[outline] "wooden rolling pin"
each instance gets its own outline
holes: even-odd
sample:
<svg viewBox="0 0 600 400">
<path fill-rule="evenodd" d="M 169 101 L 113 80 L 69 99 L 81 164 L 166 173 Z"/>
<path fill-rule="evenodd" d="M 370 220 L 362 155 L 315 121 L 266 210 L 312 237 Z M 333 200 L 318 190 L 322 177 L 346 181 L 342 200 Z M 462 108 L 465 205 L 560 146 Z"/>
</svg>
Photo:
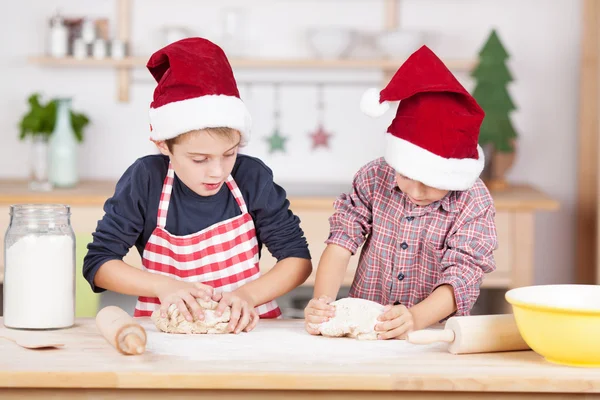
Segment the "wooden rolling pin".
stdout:
<svg viewBox="0 0 600 400">
<path fill-rule="evenodd" d="M 445 342 L 450 343 L 448 351 L 453 354 L 464 354 L 509 351 L 526 350 L 530 349 L 520 334 L 512 314 L 496 315 L 462 316 L 449 318 L 446 323 L 444 329 L 421 330 L 410 332 L 407 336 L 407 342 L 415 344 L 429 344 L 437 342 Z"/>
<path fill-rule="evenodd" d="M 116 349 L 121 353 L 127 355 L 131 355 L 142 354 L 145 350 L 146 342 L 147 338 L 145 329 L 140 325 L 134 321 L 132 317 L 119 307 L 113 306 L 107 306 L 99 311 L 96 317 L 96 323 L 97 327 L 106 340 Z"/>
</svg>

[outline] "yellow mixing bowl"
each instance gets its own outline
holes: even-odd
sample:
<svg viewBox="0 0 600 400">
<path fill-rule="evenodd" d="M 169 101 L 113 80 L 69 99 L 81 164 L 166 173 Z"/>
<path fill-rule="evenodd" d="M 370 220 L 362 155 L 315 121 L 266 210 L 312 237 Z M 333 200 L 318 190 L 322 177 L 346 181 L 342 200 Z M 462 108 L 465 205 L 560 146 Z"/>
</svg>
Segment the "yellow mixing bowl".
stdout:
<svg viewBox="0 0 600 400">
<path fill-rule="evenodd" d="M 517 288 L 509 290 L 505 295 L 506 300 L 512 305 L 515 320 L 521 335 L 527 344 L 537 353 L 550 362 L 563 365 L 583 367 L 600 367 L 600 285 L 586 285 L 564 284 L 562 285 L 540 285 Z"/>
</svg>

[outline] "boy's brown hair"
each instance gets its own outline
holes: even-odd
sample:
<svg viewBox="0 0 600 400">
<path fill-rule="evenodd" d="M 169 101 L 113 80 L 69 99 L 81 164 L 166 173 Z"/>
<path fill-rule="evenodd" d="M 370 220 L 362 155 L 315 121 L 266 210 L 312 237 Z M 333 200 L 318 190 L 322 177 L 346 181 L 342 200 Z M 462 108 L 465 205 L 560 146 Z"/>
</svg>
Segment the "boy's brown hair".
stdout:
<svg viewBox="0 0 600 400">
<path fill-rule="evenodd" d="M 197 130 L 189 131 L 185 133 L 179 135 L 173 138 L 165 140 L 166 145 L 171 153 L 173 152 L 173 146 L 179 142 L 185 137 L 192 134 L 195 134 L 201 131 L 205 131 L 212 135 L 215 135 L 221 137 L 226 138 L 233 141 L 237 137 L 241 138 L 241 133 L 237 130 L 232 128 L 226 127 L 216 127 L 212 128 L 206 128 L 201 130 Z M 244 144 L 240 141 L 239 145 L 241 146 Z"/>
</svg>

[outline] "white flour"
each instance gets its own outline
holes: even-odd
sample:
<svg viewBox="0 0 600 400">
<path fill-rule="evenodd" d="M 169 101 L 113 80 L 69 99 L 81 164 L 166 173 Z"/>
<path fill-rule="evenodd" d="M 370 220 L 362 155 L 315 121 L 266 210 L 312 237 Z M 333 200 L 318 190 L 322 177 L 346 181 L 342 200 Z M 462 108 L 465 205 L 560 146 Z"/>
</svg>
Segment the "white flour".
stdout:
<svg viewBox="0 0 600 400">
<path fill-rule="evenodd" d="M 445 344 L 414 345 L 402 340 L 382 340 L 360 341 L 349 338 L 333 338 L 308 334 L 301 323 L 286 322 L 282 324 L 265 323 L 261 321 L 251 333 L 201 335 L 171 334 L 160 332 L 153 326 L 147 326 L 147 339 L 146 354 L 159 356 L 168 355 L 191 361 L 200 361 L 216 371 L 222 368 L 235 368 L 241 371 L 274 366 L 281 371 L 304 365 L 309 369 L 320 367 L 335 367 L 347 363 L 375 364 L 386 361 L 417 357 L 424 352 L 447 352 Z"/>
<path fill-rule="evenodd" d="M 75 312 L 74 277 L 75 273 L 73 239 L 69 236 L 43 236 L 29 235 L 22 238 L 5 250 L 6 256 L 4 291 L 4 324 L 8 327 L 38 329 L 46 329 L 67 327 L 73 325 Z"/>
</svg>

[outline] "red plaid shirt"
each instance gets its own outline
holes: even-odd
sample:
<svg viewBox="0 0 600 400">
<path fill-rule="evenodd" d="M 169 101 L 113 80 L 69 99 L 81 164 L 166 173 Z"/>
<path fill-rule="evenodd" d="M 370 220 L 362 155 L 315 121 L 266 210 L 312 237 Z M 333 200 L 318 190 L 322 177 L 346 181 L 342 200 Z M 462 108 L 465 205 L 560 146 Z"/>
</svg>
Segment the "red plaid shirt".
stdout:
<svg viewBox="0 0 600 400">
<path fill-rule="evenodd" d="M 348 249 L 353 255 L 363 245 L 355 277 L 348 296 L 368 299 L 383 304 L 391 304 L 397 301 L 409 308 L 427 298 L 435 288 L 443 284 L 450 284 L 454 289 L 457 306 L 456 315 L 468 315 L 479 294 L 483 275 L 496 270 L 493 252 L 497 247 L 497 238 L 495 224 L 495 208 L 491 196 L 481 179 L 468 191 L 451 191 L 441 200 L 424 207 L 416 206 L 398 188 L 395 178 L 395 170 L 381 158 L 364 165 L 354 177 L 352 191 L 348 194 L 343 194 L 333 203 L 336 211 L 330 218 L 330 235 L 325 243 L 338 245 Z"/>
</svg>

